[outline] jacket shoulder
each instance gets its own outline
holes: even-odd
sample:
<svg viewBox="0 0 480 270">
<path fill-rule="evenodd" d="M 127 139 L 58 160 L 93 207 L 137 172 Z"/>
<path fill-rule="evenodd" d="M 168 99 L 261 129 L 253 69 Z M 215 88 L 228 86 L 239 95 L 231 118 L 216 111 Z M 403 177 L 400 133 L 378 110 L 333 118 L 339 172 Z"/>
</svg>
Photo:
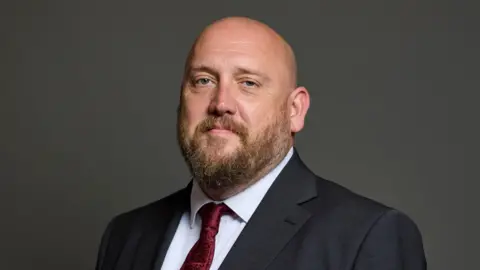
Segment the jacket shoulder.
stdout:
<svg viewBox="0 0 480 270">
<path fill-rule="evenodd" d="M 326 202 L 332 206 L 339 207 L 352 207 L 352 210 L 360 210 L 368 212 L 381 212 L 393 209 L 392 207 L 378 201 L 355 192 L 348 188 L 331 180 L 325 179 L 319 176 L 315 176 L 317 181 L 317 191 L 319 195 L 324 198 L 323 202 Z"/>
<path fill-rule="evenodd" d="M 335 182 L 316 176 L 317 190 L 318 195 L 316 200 L 307 203 L 306 206 L 313 215 L 313 223 L 320 222 L 335 231 L 350 232 L 362 232 L 366 234 L 370 229 L 376 225 L 379 220 L 386 218 L 390 218 L 395 219 L 399 222 L 409 223 L 416 227 L 415 222 L 406 214 L 400 210 L 368 197 L 359 194 Z"/>
<path fill-rule="evenodd" d="M 346 187 L 331 180 L 325 179 L 315 175 L 317 189 L 318 199 L 311 203 L 308 207 L 314 216 L 330 217 L 333 223 L 340 221 L 347 224 L 359 226 L 363 224 L 368 227 L 374 223 L 379 218 L 389 212 L 394 211 L 403 214 L 398 210 L 377 200 L 360 194 Z"/>
<path fill-rule="evenodd" d="M 175 208 L 184 203 L 184 196 L 186 192 L 184 188 L 158 200 L 130 210 L 119 214 L 113 217 L 110 223 L 114 223 L 116 226 L 123 225 L 131 225 L 134 223 L 143 223 L 148 220 L 153 216 L 162 216 L 162 214 L 170 213 Z"/>
<path fill-rule="evenodd" d="M 114 216 L 107 225 L 101 238 L 100 245 L 98 251 L 96 266 L 95 270 L 113 269 L 118 257 L 124 246 L 133 241 L 137 241 L 144 231 L 154 231 L 160 228 L 165 228 L 171 219 L 175 211 L 185 203 L 185 194 L 188 193 L 187 189 L 183 189 L 163 198 L 145 205 Z"/>
</svg>

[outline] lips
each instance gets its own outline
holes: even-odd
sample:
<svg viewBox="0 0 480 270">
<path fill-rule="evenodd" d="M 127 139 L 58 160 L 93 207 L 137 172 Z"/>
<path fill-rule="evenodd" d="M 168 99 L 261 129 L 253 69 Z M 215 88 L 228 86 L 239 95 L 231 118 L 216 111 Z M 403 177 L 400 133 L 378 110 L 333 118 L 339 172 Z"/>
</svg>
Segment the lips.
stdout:
<svg viewBox="0 0 480 270">
<path fill-rule="evenodd" d="M 212 128 L 207 131 L 212 132 L 227 132 L 232 133 L 232 131 L 228 129 L 222 128 Z"/>
<path fill-rule="evenodd" d="M 229 128 L 221 125 L 215 124 L 217 125 L 214 125 L 210 128 L 208 129 L 211 130 L 228 131 L 232 132 L 230 131 L 233 131 Z"/>
<path fill-rule="evenodd" d="M 201 132 L 209 134 L 228 135 L 234 134 L 240 136 L 246 132 L 242 126 L 238 125 L 232 120 L 228 118 L 218 118 L 209 117 L 202 122 L 198 128 Z"/>
<path fill-rule="evenodd" d="M 215 125 L 207 130 L 209 131 L 207 132 L 216 133 L 235 133 L 232 130 L 226 127 L 219 125 Z"/>
</svg>

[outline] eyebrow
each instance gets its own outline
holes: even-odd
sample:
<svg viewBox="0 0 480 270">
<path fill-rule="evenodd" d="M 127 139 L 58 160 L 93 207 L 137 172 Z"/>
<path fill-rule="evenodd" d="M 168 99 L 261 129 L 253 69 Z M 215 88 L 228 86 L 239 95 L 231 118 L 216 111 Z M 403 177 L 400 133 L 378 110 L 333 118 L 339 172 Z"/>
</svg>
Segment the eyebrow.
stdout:
<svg viewBox="0 0 480 270">
<path fill-rule="evenodd" d="M 236 76 L 243 75 L 252 75 L 257 76 L 265 80 L 265 81 L 269 81 L 270 79 L 268 75 L 262 72 L 252 69 L 239 66 L 235 67 L 234 75 Z M 194 66 L 190 67 L 189 72 L 189 73 L 196 72 L 206 72 L 218 77 L 219 76 L 219 72 L 214 68 L 204 65 L 197 65 L 199 66 Z"/>
<path fill-rule="evenodd" d="M 239 67 L 238 66 L 235 70 L 234 74 L 238 76 L 239 75 L 246 75 L 244 74 L 253 75 L 259 77 L 266 81 L 269 81 L 270 79 L 268 75 L 262 72 L 255 70 L 247 68 Z"/>
<path fill-rule="evenodd" d="M 197 66 L 191 66 L 189 69 L 189 73 L 196 72 L 205 72 L 210 73 L 216 76 L 220 75 L 219 74 L 215 69 L 208 66 L 203 65 L 199 65 Z"/>
</svg>

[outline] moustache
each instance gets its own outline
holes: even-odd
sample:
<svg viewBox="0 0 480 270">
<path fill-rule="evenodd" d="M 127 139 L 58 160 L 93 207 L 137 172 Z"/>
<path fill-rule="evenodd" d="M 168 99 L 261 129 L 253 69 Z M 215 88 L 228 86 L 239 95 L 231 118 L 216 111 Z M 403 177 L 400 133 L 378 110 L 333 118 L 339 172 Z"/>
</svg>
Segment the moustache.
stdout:
<svg viewBox="0 0 480 270">
<path fill-rule="evenodd" d="M 228 117 L 220 117 L 222 118 L 214 117 L 208 117 L 199 124 L 198 129 L 201 132 L 207 132 L 215 128 L 220 128 L 231 131 L 231 132 L 240 136 L 246 136 L 247 132 L 247 129 L 242 125 L 237 123 L 232 119 Z"/>
</svg>

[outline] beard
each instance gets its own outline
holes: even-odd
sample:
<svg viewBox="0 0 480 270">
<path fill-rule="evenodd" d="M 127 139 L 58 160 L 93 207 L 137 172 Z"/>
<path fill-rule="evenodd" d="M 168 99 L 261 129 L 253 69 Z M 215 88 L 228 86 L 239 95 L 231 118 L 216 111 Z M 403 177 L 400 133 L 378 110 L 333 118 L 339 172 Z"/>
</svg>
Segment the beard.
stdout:
<svg viewBox="0 0 480 270">
<path fill-rule="evenodd" d="M 291 147 L 290 123 L 287 108 L 287 103 L 281 105 L 280 111 L 270 123 L 255 135 L 250 134 L 247 128 L 235 122 L 229 115 L 218 116 L 209 116 L 197 126 L 192 137 L 188 137 L 188 125 L 183 104 L 179 106 L 177 125 L 177 139 L 186 162 L 194 179 L 202 189 L 217 192 L 232 190 L 238 187 L 245 186 L 261 177 L 281 160 Z M 212 136 L 207 132 L 217 124 L 229 130 L 239 138 L 239 145 L 227 154 L 225 150 L 231 138 Z"/>
</svg>

